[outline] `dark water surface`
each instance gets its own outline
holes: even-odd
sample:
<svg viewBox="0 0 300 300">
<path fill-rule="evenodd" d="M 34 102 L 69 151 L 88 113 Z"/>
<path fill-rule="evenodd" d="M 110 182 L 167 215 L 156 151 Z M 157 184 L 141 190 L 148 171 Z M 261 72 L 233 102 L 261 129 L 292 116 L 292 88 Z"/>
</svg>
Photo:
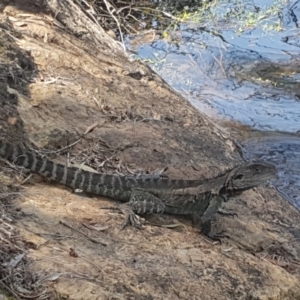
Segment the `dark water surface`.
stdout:
<svg viewBox="0 0 300 300">
<path fill-rule="evenodd" d="M 146 42 L 133 46 L 133 40 L 128 36 L 128 46 L 136 51 L 139 58 L 146 59 L 151 67 L 175 89 L 188 99 L 196 107 L 219 123 L 230 120 L 239 122 L 255 130 L 260 130 L 262 134 L 238 134 L 237 138 L 242 145 L 245 159 L 261 159 L 273 163 L 277 166 L 279 178 L 275 185 L 293 204 L 300 208 L 300 137 L 297 133 L 300 129 L 300 30 L 300 2 L 296 1 L 239 1 L 239 6 L 233 1 L 220 1 L 218 7 L 214 8 L 218 17 L 202 20 L 203 24 L 181 24 L 177 30 L 173 30 L 167 38 L 156 38 L 154 33 L 150 42 Z M 252 11 L 257 14 L 254 24 L 248 13 Z M 243 13 L 243 4 L 245 14 L 237 17 L 235 13 L 239 10 Z M 230 122 L 227 122 L 227 130 L 231 131 Z M 275 8 L 271 5 L 275 3 L 279 4 Z M 256 23 L 258 19 L 262 20 Z"/>
<path fill-rule="evenodd" d="M 273 163 L 276 167 L 278 172 L 279 178 L 274 184 L 280 193 L 292 203 L 300 209 L 300 197 L 299 193 L 300 187 L 299 185 L 300 181 L 300 136 L 294 136 L 287 134 L 283 134 L 273 135 L 265 131 L 266 136 L 258 138 L 250 138 L 241 142 L 243 149 L 245 159 L 249 160 L 256 159 L 262 159 Z"/>
</svg>

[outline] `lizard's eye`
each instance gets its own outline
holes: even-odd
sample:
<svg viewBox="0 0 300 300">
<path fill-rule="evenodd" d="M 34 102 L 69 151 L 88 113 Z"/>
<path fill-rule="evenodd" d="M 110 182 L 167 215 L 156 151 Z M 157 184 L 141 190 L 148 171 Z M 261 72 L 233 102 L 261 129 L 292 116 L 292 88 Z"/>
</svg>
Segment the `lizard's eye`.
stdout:
<svg viewBox="0 0 300 300">
<path fill-rule="evenodd" d="M 259 173 L 260 171 L 261 173 L 261 169 L 259 167 L 255 167 L 255 171 Z"/>
<path fill-rule="evenodd" d="M 234 177 L 235 180 L 239 180 L 243 178 L 243 175 L 241 174 L 238 175 Z"/>
</svg>

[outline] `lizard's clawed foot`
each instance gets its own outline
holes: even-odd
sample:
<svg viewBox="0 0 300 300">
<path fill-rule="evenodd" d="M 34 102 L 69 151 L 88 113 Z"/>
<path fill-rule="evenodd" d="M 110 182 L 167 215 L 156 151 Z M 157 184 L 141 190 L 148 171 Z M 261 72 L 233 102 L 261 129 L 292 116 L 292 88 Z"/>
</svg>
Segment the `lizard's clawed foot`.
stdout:
<svg viewBox="0 0 300 300">
<path fill-rule="evenodd" d="M 120 230 L 124 229 L 130 222 L 132 225 L 137 228 L 141 228 L 145 223 L 145 219 L 142 218 L 134 213 L 130 206 L 129 206 L 125 204 L 121 204 L 123 205 L 119 205 L 112 207 L 102 207 L 102 209 L 108 209 L 117 210 L 121 211 L 124 215 L 125 219 L 121 226 Z"/>
<path fill-rule="evenodd" d="M 214 241 L 218 241 L 221 245 L 222 242 L 221 241 L 222 238 L 231 238 L 227 235 L 223 233 L 225 233 L 225 231 L 222 231 L 217 233 L 213 233 L 211 229 L 211 220 L 206 220 L 208 221 L 202 222 L 202 233 L 206 236 Z"/>
<path fill-rule="evenodd" d="M 234 217 L 238 217 L 238 214 L 234 212 L 229 211 L 221 208 L 219 208 L 218 211 L 218 213 L 226 216 L 232 216 L 234 219 Z"/>
<path fill-rule="evenodd" d="M 129 221 L 134 227 L 141 228 L 144 223 L 145 223 L 145 219 L 141 218 L 140 216 L 136 215 L 130 207 L 126 205 L 121 205 L 117 208 L 124 214 L 125 218 L 125 219 L 121 227 L 121 230 L 128 225 Z"/>
<path fill-rule="evenodd" d="M 214 234 L 215 233 L 211 233 L 207 234 L 207 238 L 208 236 L 211 240 L 215 241 L 218 241 L 221 245 L 222 243 L 222 239 L 225 238 L 229 238 L 231 237 L 225 234 L 224 235 L 224 231 L 222 231 L 222 232 Z"/>
</svg>

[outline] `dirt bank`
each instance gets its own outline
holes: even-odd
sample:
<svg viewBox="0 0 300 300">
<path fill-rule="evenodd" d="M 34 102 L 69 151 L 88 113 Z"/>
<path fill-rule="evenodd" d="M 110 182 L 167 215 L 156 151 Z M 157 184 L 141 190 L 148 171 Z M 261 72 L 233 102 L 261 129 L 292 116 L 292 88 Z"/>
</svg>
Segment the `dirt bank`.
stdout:
<svg viewBox="0 0 300 300">
<path fill-rule="evenodd" d="M 26 1 L 10 1 L 0 5 L 0 48 L 1 94 L 0 137 L 11 142 L 21 142 L 36 149 L 49 149 L 47 155 L 58 161 L 84 163 L 101 172 L 127 174 L 137 174 L 160 171 L 167 168 L 164 174 L 173 178 L 210 178 L 242 161 L 233 141 L 173 90 L 146 66 L 128 60 L 118 45 L 101 28 L 83 27 L 85 15 L 74 15 L 73 7 L 66 8 L 58 1 L 50 1 L 48 9 Z M 30 178 L 24 183 L 19 171 L 11 171 L 2 163 L 1 194 L 8 194 L 19 185 L 20 194 L 4 198 L 3 209 L 8 206 L 12 225 L 26 254 L 26 273 L 33 274 L 38 286 L 31 283 L 32 291 L 22 289 L 23 296 L 38 295 L 37 291 L 55 299 L 294 299 L 300 299 L 300 245 L 300 214 L 272 189 L 263 187 L 248 191 L 226 204 L 238 214 L 237 218 L 218 216 L 214 227 L 225 229 L 231 238 L 218 245 L 214 245 L 195 230 L 188 219 L 165 215 L 146 218 L 150 223 L 141 230 L 129 227 L 119 231 L 124 216 L 101 208 L 117 203 L 102 197 L 89 197 L 47 182 Z M 154 224 L 175 224 L 174 229 L 154 226 Z M 12 282 L 11 288 L 19 292 Z M 88 130 L 93 125 L 94 131 Z"/>
</svg>

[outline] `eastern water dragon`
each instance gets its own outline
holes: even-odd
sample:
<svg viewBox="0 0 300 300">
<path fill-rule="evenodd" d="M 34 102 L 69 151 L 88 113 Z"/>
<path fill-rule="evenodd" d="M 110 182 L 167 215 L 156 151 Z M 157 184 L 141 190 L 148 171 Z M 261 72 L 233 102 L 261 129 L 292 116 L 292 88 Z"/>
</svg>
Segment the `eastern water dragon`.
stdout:
<svg viewBox="0 0 300 300">
<path fill-rule="evenodd" d="M 124 225 L 129 221 L 136 226 L 140 226 L 141 219 L 136 214 L 166 213 L 184 215 L 191 215 L 193 219 L 199 221 L 201 225 L 203 233 L 209 236 L 211 220 L 221 207 L 222 203 L 231 197 L 243 191 L 265 183 L 276 175 L 276 170 L 273 165 L 263 162 L 255 162 L 245 163 L 232 169 L 224 174 L 214 178 L 203 180 L 178 180 L 156 177 L 147 176 L 143 177 L 125 176 L 103 174 L 86 171 L 81 169 L 58 164 L 30 150 L 24 150 L 20 145 L 12 145 L 0 140 L 0 156 L 17 165 L 22 166 L 31 171 L 59 183 L 94 194 L 104 196 L 125 202 L 120 208 L 126 216 Z"/>
</svg>

